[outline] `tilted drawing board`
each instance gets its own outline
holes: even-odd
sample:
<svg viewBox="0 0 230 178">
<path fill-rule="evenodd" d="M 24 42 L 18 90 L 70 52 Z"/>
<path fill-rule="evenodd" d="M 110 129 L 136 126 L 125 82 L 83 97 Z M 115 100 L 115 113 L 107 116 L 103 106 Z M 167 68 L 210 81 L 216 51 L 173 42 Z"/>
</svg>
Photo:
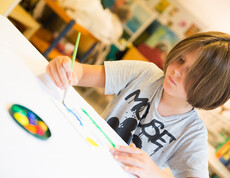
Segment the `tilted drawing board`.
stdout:
<svg viewBox="0 0 230 178">
<path fill-rule="evenodd" d="M 123 141 L 106 123 L 94 110 L 73 88 L 69 88 L 66 98 L 66 106 L 76 114 L 78 118 L 61 104 L 61 98 L 63 95 L 63 91 L 57 88 L 52 82 L 45 72 L 47 62 L 43 57 L 5 17 L 0 16 L 0 81 L 1 85 L 0 98 L 0 178 L 15 178 L 13 177 L 34 178 L 61 178 L 66 177 L 70 178 L 83 177 L 133 177 L 122 170 L 120 164 L 113 159 L 109 151 L 111 144 L 92 122 L 84 112 L 84 109 L 88 114 L 111 140 L 115 144 L 119 144 L 126 145 Z M 34 113 L 46 124 L 50 131 L 50 136 L 46 139 L 39 139 L 21 127 L 12 116 L 9 110 L 15 104 L 27 108 L 26 113 L 30 111 Z M 23 114 L 23 111 L 13 110 Z M 81 122 L 86 127 L 81 127 Z M 30 124 L 33 124 L 31 120 Z"/>
</svg>

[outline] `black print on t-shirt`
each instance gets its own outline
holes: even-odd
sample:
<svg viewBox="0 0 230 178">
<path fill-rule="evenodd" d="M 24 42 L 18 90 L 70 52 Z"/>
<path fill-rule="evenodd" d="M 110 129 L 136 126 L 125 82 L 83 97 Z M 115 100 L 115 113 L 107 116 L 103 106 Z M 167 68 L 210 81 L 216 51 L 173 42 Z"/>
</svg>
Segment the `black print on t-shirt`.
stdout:
<svg viewBox="0 0 230 178">
<path fill-rule="evenodd" d="M 111 117 L 113 118 L 110 118 L 107 122 L 116 132 L 125 142 L 129 144 L 131 142 L 132 136 L 131 132 L 136 128 L 137 123 L 136 119 L 132 118 L 128 118 L 124 120 L 120 125 L 119 120 L 119 119 L 115 117 Z"/>
<path fill-rule="evenodd" d="M 122 138 L 125 142 L 129 144 L 131 142 L 132 136 L 132 131 L 135 130 L 135 129 L 137 125 L 137 119 L 140 120 L 146 117 L 148 113 L 150 107 L 150 103 L 149 103 L 147 98 L 139 98 L 140 90 L 137 90 L 125 97 L 125 100 L 129 100 L 128 103 L 129 104 L 134 101 L 136 103 L 131 109 L 131 113 L 133 114 L 126 114 L 129 116 L 121 123 L 120 123 L 118 118 L 116 117 L 112 117 L 108 119 L 108 123 Z M 142 117 L 141 115 L 140 117 L 140 113 L 143 113 Z"/>
<path fill-rule="evenodd" d="M 126 97 L 125 100 L 127 100 L 131 98 L 133 95 L 134 97 L 134 99 L 128 102 L 131 103 L 133 101 L 138 103 L 132 107 L 131 110 L 132 111 L 134 112 L 138 120 L 140 120 L 146 117 L 149 111 L 150 105 L 149 101 L 148 103 L 148 98 L 139 98 L 140 90 L 137 90 L 135 91 Z M 143 115 L 142 116 L 141 118 L 140 116 L 140 112 L 144 110 L 145 109 L 146 109 Z"/>
<path fill-rule="evenodd" d="M 137 141 L 141 141 L 141 138 L 143 135 L 147 137 L 148 138 L 148 142 L 150 142 L 156 145 L 157 146 L 154 151 L 149 155 L 151 156 L 155 153 L 164 146 L 161 143 L 161 142 L 166 143 L 165 135 L 168 138 L 169 142 L 170 143 L 175 140 L 176 140 L 175 137 L 166 130 L 164 128 L 164 124 L 162 122 L 158 121 L 155 119 L 153 119 L 150 123 L 144 124 L 139 123 L 138 127 L 140 127 L 142 132 L 140 132 L 139 137 L 140 139 Z M 140 143 L 137 144 L 140 145 Z M 150 132 L 148 131 L 151 130 Z M 149 128 L 150 126 L 150 130 Z"/>
<path fill-rule="evenodd" d="M 130 112 L 126 112 L 125 118 L 126 118 L 123 122 L 119 123 L 119 118 L 115 117 L 112 117 L 108 119 L 108 123 L 121 137 L 128 145 L 131 141 L 139 148 L 142 148 L 143 145 L 142 140 L 147 138 L 148 142 L 149 142 L 155 145 L 156 147 L 153 152 L 149 155 L 151 156 L 152 155 L 162 148 L 163 146 L 162 144 L 167 142 L 165 137 L 166 135 L 169 139 L 168 143 L 170 143 L 174 140 L 176 140 L 174 136 L 170 134 L 167 130 L 164 129 L 164 124 L 154 119 L 149 123 L 145 124 L 141 124 L 141 120 L 143 120 L 147 115 L 149 111 L 150 105 L 148 98 L 139 98 L 140 92 L 140 90 L 137 90 L 132 93 L 128 95 L 125 99 L 130 104 L 134 105 L 131 109 L 131 114 Z M 132 131 L 136 129 L 138 121 L 139 120 L 140 121 L 138 125 L 141 131 L 138 135 L 132 135 Z"/>
</svg>

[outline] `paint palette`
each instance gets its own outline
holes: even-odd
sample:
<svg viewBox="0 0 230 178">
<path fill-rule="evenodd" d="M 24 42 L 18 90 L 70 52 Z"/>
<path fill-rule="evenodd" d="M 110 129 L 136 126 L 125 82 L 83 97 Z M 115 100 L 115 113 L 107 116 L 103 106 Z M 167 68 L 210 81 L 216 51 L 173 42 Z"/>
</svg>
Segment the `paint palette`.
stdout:
<svg viewBox="0 0 230 178">
<path fill-rule="evenodd" d="M 9 112 L 16 122 L 24 129 L 29 133 L 38 138 L 44 140 L 48 139 L 51 135 L 51 133 L 48 127 L 44 121 L 37 115 L 32 111 L 22 105 L 14 104 L 10 107 Z"/>
</svg>

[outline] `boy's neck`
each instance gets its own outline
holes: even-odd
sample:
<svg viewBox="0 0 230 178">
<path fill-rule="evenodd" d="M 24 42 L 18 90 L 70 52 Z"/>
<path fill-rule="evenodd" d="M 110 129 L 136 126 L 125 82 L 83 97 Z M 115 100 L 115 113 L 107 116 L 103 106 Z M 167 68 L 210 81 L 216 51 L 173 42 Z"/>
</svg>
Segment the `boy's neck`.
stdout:
<svg viewBox="0 0 230 178">
<path fill-rule="evenodd" d="M 163 90 L 162 96 L 159 103 L 157 110 L 160 115 L 163 116 L 167 116 L 183 114 L 188 112 L 192 110 L 193 108 L 187 101 L 177 98 L 168 94 L 164 91 Z"/>
</svg>

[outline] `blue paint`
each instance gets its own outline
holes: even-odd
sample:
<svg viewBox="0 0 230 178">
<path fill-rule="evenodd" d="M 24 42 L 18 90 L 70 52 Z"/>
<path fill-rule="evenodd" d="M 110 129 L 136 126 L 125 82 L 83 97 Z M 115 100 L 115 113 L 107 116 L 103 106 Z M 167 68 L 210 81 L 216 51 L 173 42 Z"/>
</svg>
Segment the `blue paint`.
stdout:
<svg viewBox="0 0 230 178">
<path fill-rule="evenodd" d="M 82 127 L 83 125 L 83 123 L 82 122 L 77 115 L 77 114 L 70 109 L 64 104 L 63 104 L 67 110 L 67 111 L 71 113 L 76 117 L 79 122 Z"/>
<path fill-rule="evenodd" d="M 28 111 L 27 116 L 29 120 L 29 123 L 32 125 L 36 125 L 37 123 L 36 119 L 36 115 L 34 113 L 30 112 L 29 113 Z"/>
</svg>

